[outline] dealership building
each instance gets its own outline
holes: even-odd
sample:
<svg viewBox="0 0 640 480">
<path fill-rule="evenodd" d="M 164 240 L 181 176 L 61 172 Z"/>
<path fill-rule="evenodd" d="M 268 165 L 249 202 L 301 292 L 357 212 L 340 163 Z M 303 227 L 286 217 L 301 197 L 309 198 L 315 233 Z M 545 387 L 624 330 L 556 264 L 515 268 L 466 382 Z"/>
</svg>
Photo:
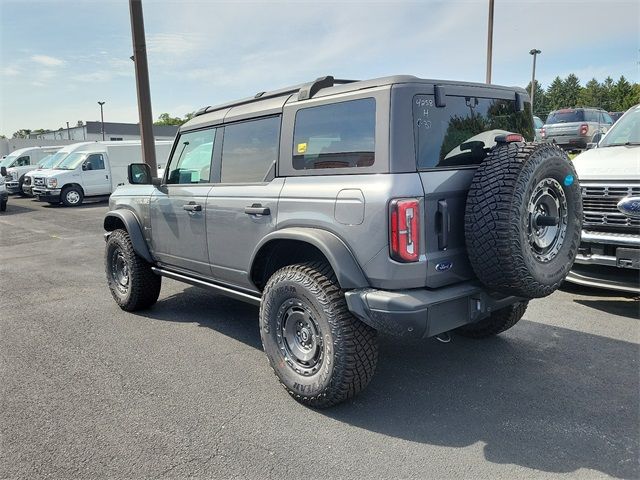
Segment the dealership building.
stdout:
<svg viewBox="0 0 640 480">
<path fill-rule="evenodd" d="M 140 140 L 140 124 L 128 123 L 105 122 L 103 124 L 99 121 L 89 121 L 85 122 L 79 121 L 76 126 L 65 127 L 54 130 L 36 134 L 31 134 L 30 138 L 42 140 L 69 140 L 77 142 L 82 141 L 96 141 L 105 140 L 109 141 Z M 178 130 L 178 126 L 154 125 L 153 130 L 154 136 L 156 140 L 173 140 Z M 104 125 L 104 138 L 102 132 L 102 126 Z"/>
</svg>

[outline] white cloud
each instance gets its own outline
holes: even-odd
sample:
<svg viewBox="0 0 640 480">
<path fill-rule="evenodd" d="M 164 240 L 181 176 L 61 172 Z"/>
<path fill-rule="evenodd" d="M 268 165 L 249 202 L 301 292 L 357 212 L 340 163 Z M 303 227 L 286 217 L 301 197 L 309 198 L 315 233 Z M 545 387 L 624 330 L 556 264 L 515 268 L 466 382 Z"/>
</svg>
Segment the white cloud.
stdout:
<svg viewBox="0 0 640 480">
<path fill-rule="evenodd" d="M 8 66 L 1 70 L 2 75 L 12 77 L 20 75 L 22 73 L 20 69 L 12 66 Z"/>
<path fill-rule="evenodd" d="M 64 65 L 65 61 L 61 59 L 54 57 L 46 55 L 33 55 L 29 58 L 34 62 L 49 67 L 56 67 Z"/>
</svg>

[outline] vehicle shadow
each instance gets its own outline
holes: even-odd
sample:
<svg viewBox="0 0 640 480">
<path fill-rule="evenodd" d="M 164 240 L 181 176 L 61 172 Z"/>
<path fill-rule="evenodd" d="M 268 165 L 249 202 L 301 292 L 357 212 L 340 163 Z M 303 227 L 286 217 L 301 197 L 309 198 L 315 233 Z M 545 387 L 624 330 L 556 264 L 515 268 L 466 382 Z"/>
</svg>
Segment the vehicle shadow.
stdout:
<svg viewBox="0 0 640 480">
<path fill-rule="evenodd" d="M 633 319 L 640 319 L 640 298 L 637 294 L 582 286 L 568 283 L 562 285 L 562 291 L 587 298 L 578 298 L 572 299 L 575 303 L 604 312 Z"/>
<path fill-rule="evenodd" d="M 584 468 L 621 478 L 639 478 L 638 458 L 640 454 L 638 348 L 635 344 L 538 323 L 526 316 L 514 329 L 498 337 L 478 341 L 456 336 L 447 345 L 431 339 L 409 343 L 382 336 L 378 370 L 368 388 L 353 401 L 317 413 L 348 424 L 395 438 L 426 444 L 461 448 L 482 442 L 486 460 L 498 464 L 512 464 L 553 473 L 572 472 Z M 190 287 L 182 293 L 163 299 L 145 315 L 151 318 L 175 322 L 195 322 L 256 348 L 261 348 L 257 322 L 258 311 L 256 307 Z"/>
</svg>

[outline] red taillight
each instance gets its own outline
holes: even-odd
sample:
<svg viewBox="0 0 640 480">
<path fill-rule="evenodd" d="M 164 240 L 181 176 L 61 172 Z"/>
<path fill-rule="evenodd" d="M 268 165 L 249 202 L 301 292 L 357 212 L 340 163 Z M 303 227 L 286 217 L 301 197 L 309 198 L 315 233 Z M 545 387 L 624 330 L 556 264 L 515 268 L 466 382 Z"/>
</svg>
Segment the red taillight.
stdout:
<svg viewBox="0 0 640 480">
<path fill-rule="evenodd" d="M 391 256 L 394 259 L 401 262 L 417 262 L 419 257 L 420 218 L 419 203 L 418 199 L 397 199 L 392 201 L 391 205 L 390 220 L 390 234 Z"/>
<path fill-rule="evenodd" d="M 589 128 L 587 124 L 582 124 L 580 127 L 580 135 L 587 135 L 588 131 L 588 127 Z"/>
<path fill-rule="evenodd" d="M 521 134 L 505 134 L 503 135 L 499 135 L 495 137 L 495 142 L 498 143 L 502 143 L 521 142 L 524 140 Z"/>
<path fill-rule="evenodd" d="M 545 128 L 542 128 L 541 131 L 541 137 L 544 138 L 545 138 L 546 134 L 546 132 Z"/>
</svg>

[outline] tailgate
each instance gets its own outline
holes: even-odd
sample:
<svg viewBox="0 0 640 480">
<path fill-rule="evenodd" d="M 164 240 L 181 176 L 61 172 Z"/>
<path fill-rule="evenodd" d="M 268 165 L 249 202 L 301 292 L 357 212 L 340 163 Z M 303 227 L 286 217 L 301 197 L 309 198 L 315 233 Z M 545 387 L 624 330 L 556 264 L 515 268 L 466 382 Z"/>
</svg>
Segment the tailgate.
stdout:
<svg viewBox="0 0 640 480">
<path fill-rule="evenodd" d="M 464 216 L 467 193 L 476 169 L 432 171 L 420 173 L 421 180 L 426 193 L 424 206 L 425 214 L 425 253 L 427 261 L 427 286 L 434 288 L 470 279 L 475 277 L 471 268 L 466 252 L 464 229 Z"/>
</svg>

